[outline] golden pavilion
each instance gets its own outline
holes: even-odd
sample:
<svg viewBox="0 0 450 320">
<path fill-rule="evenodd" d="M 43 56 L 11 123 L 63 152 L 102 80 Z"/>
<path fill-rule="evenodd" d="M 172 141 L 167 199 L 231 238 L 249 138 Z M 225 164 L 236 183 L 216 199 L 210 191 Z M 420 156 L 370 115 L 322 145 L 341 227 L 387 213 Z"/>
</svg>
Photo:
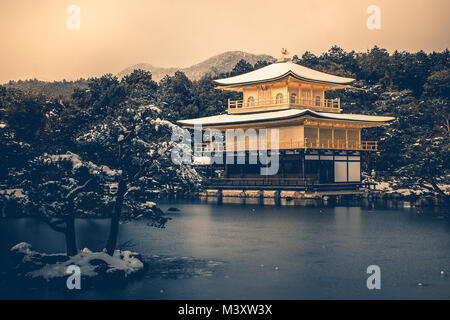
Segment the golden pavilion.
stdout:
<svg viewBox="0 0 450 320">
<path fill-rule="evenodd" d="M 308 190 L 309 186 L 322 187 L 328 190 L 357 187 L 361 181 L 361 153 L 377 151 L 378 146 L 376 141 L 365 141 L 361 139 L 361 129 L 386 125 L 395 118 L 383 116 L 348 114 L 342 112 L 340 99 L 327 99 L 325 93 L 332 90 L 349 88 L 355 79 L 336 76 L 310 69 L 294 63 L 289 58 L 281 58 L 276 62 L 260 69 L 233 77 L 215 80 L 218 89 L 238 92 L 242 94 L 242 100 L 228 100 L 227 114 L 177 121 L 182 127 L 190 129 L 201 125 L 202 130 L 216 129 L 226 133 L 228 129 L 278 129 L 279 169 L 275 175 L 263 176 L 260 173 L 261 164 L 236 164 L 235 161 L 221 165 L 211 165 L 211 172 L 218 172 L 213 183 L 216 187 L 238 186 L 245 188 L 262 188 L 285 187 Z M 223 150 L 237 152 L 234 142 L 232 150 L 226 146 L 230 144 L 229 137 L 225 137 L 225 145 Z M 247 141 L 244 150 L 249 153 L 254 150 Z M 212 143 L 206 143 L 203 148 L 212 148 Z"/>
</svg>

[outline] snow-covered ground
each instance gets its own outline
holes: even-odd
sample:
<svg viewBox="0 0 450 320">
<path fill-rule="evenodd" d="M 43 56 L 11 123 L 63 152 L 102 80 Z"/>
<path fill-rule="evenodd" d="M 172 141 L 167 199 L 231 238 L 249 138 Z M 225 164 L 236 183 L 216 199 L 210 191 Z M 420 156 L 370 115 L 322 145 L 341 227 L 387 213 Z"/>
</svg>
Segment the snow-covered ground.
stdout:
<svg viewBox="0 0 450 320">
<path fill-rule="evenodd" d="M 398 181 L 377 181 L 373 179 L 366 179 L 365 182 L 374 183 L 375 190 L 380 191 L 387 194 L 395 194 L 407 197 L 412 196 L 421 196 L 429 194 L 435 194 L 431 190 L 418 185 L 409 188 L 401 187 Z M 438 187 L 446 194 L 450 195 L 450 185 L 446 184 L 438 184 Z M 425 184 L 427 187 L 432 188 L 431 184 Z"/>
<path fill-rule="evenodd" d="M 138 253 L 133 252 L 116 250 L 112 257 L 105 252 L 93 252 L 86 248 L 81 251 L 75 256 L 69 257 L 63 254 L 46 254 L 33 251 L 31 245 L 25 242 L 23 242 L 14 246 L 10 251 L 15 262 L 17 263 L 16 268 L 18 276 L 30 279 L 39 279 L 48 282 L 55 280 L 66 279 L 68 275 L 67 271 L 69 266 L 74 265 L 80 267 L 82 278 L 94 280 L 97 278 L 104 280 L 106 278 L 120 278 L 125 279 L 136 274 L 144 269 L 144 265 Z"/>
</svg>

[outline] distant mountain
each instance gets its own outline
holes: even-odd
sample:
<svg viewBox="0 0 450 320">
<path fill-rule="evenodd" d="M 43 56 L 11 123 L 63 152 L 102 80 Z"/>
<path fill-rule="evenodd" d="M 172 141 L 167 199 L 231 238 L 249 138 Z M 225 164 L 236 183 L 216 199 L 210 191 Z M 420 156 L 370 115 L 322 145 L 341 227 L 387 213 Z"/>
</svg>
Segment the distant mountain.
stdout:
<svg viewBox="0 0 450 320">
<path fill-rule="evenodd" d="M 41 93 L 48 96 L 57 98 L 62 97 L 66 99 L 70 98 L 74 90 L 77 88 L 83 89 L 88 88 L 88 80 L 84 79 L 79 79 L 75 81 L 51 81 L 53 82 L 39 80 L 35 79 L 30 79 L 28 80 L 10 81 L 7 83 L 3 84 L 5 87 L 18 89 L 26 92 L 30 92 Z"/>
<path fill-rule="evenodd" d="M 238 51 L 229 51 L 212 57 L 204 61 L 186 68 L 175 68 L 177 67 L 166 68 L 154 66 L 150 64 L 144 63 L 136 64 L 125 69 L 116 75 L 120 78 L 130 73 L 136 69 L 142 69 L 151 72 L 155 81 L 158 81 L 166 75 L 173 75 L 178 70 L 183 71 L 186 75 L 186 76 L 192 80 L 197 80 L 207 73 L 217 74 L 231 71 L 238 62 L 242 59 L 253 65 L 258 61 L 267 61 L 271 62 L 275 61 L 275 58 L 269 55 L 259 55 Z"/>
<path fill-rule="evenodd" d="M 239 51 L 229 51 L 212 57 L 204 61 L 186 68 L 175 68 L 177 67 L 167 68 L 157 67 L 150 64 L 144 63 L 137 64 L 127 68 L 116 75 L 120 78 L 136 69 L 143 69 L 151 72 L 154 80 L 159 81 L 166 75 L 172 75 L 178 70 L 182 71 L 192 80 L 197 80 L 207 73 L 211 73 L 215 75 L 221 73 L 230 72 L 242 58 L 253 65 L 258 61 L 267 61 L 272 62 L 276 59 L 268 55 L 259 55 L 247 53 Z M 69 99 L 75 88 L 87 88 L 88 84 L 88 80 L 84 79 L 80 79 L 75 81 L 43 81 L 35 79 L 28 80 L 10 81 L 2 85 L 6 87 L 15 88 L 25 91 L 44 93 L 49 96 L 58 97 L 62 96 L 64 98 Z"/>
</svg>

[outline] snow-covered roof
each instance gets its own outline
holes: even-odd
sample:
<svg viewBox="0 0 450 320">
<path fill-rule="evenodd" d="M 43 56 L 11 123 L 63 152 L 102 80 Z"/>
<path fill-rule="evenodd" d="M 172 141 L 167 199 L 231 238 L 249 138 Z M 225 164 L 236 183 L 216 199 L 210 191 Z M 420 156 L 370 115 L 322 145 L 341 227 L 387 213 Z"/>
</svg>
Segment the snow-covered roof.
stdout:
<svg viewBox="0 0 450 320">
<path fill-rule="evenodd" d="M 286 110 L 247 114 L 227 114 L 198 118 L 194 119 L 180 120 L 177 122 L 181 125 L 193 127 L 195 125 L 209 126 L 216 125 L 226 125 L 248 123 L 261 122 L 279 120 L 285 120 L 309 115 L 316 118 L 351 121 L 375 123 L 384 123 L 396 119 L 392 117 L 351 114 L 341 114 L 335 113 L 317 112 L 306 109 L 288 109 Z"/>
<path fill-rule="evenodd" d="M 291 62 L 290 60 L 285 62 L 277 62 L 257 70 L 233 77 L 215 80 L 215 82 L 223 86 L 244 85 L 248 85 L 256 83 L 267 82 L 291 76 L 297 79 L 312 82 L 322 83 L 326 84 L 345 85 L 349 84 L 355 80 L 355 79 L 336 76 L 317 71 Z"/>
</svg>

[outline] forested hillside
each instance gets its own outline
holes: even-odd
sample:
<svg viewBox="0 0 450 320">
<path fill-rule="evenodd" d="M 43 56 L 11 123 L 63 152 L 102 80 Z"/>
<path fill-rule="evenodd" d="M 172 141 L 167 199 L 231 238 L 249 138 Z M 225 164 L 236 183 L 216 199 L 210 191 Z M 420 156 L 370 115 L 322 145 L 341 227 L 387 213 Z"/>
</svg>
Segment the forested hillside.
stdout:
<svg viewBox="0 0 450 320">
<path fill-rule="evenodd" d="M 13 88 L 21 90 L 25 92 L 34 93 L 41 93 L 50 97 L 66 99 L 70 99 L 71 96 L 75 89 L 80 88 L 87 88 L 88 80 L 81 79 L 74 81 L 55 81 L 49 82 L 43 81 L 36 79 L 32 79 L 23 81 L 22 80 L 14 81 L 10 81 L 6 84 L 4 86 L 8 88 Z"/>
<path fill-rule="evenodd" d="M 45 172 L 55 174 L 60 163 L 54 163 L 54 169 L 37 171 L 37 163 L 54 155 L 65 155 L 72 166 L 74 157 L 87 165 L 86 172 L 64 170 L 64 177 L 55 177 L 49 181 L 59 181 L 53 188 L 67 190 L 92 179 L 96 181 L 98 191 L 115 185 L 129 201 L 124 202 L 126 206 L 145 205 L 145 197 L 156 192 L 170 192 L 178 188 L 186 190 L 198 188 L 201 178 L 193 168 L 174 166 L 170 159 L 170 134 L 176 120 L 217 114 L 226 111 L 227 98 L 238 98 L 235 93 L 216 91 L 211 74 L 193 82 L 181 70 L 155 83 L 151 73 L 143 70 L 136 70 L 120 79 L 110 74 L 76 82 L 69 96 L 67 86 L 49 85 L 50 90 L 20 90 L 12 83 L 0 87 L 0 188 L 4 203 L 16 197 L 28 205 L 34 201 L 25 195 L 42 190 L 43 186 L 33 186 L 34 179 Z M 450 183 L 450 111 L 449 107 L 450 81 L 449 51 L 429 53 L 388 52 L 377 47 L 363 53 L 347 52 L 338 47 L 334 47 L 319 57 L 309 52 L 293 56 L 293 61 L 308 67 L 333 74 L 356 78 L 355 88 L 328 93 L 329 98 L 340 96 L 344 113 L 357 113 L 395 116 L 397 120 L 390 126 L 367 130 L 365 140 L 379 140 L 379 153 L 367 155 L 365 172 L 377 171 L 378 178 L 393 180 L 398 187 L 428 189 L 445 198 L 444 186 Z M 253 65 L 241 59 L 231 72 L 216 75 L 222 77 L 240 74 L 265 66 L 269 62 L 259 61 Z M 91 208 L 103 208 L 106 196 L 89 200 Z M 120 187 L 121 183 L 134 191 L 129 193 Z M 103 168 L 99 172 L 91 168 Z M 41 182 L 50 178 L 41 177 Z"/>
</svg>

